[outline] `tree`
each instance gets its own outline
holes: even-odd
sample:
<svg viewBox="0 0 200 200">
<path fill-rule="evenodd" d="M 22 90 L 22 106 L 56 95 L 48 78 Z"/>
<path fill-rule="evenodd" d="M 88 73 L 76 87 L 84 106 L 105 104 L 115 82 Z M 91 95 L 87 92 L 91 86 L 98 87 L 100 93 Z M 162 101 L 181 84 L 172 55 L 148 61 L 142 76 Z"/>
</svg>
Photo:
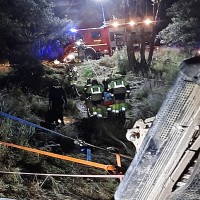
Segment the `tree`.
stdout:
<svg viewBox="0 0 200 200">
<path fill-rule="evenodd" d="M 137 60 L 135 54 L 136 53 L 134 47 L 134 40 L 131 28 L 129 27 L 131 26 L 126 26 L 126 37 L 127 51 L 129 63 L 129 69 L 135 71 L 136 75 L 137 74 L 140 72 L 144 75 L 147 73 L 148 69 L 145 57 L 145 42 L 144 37 L 145 31 L 144 33 L 144 29 L 141 25 L 140 34 L 141 41 L 140 44 L 140 60 Z M 144 18 L 146 14 L 145 0 L 137 0 L 139 1 L 133 0 L 124 0 L 125 17 L 125 21 L 128 22 L 131 20 L 129 19 L 133 19 L 137 17 Z"/>
<path fill-rule="evenodd" d="M 139 45 L 140 49 L 139 53 L 141 58 L 137 59 L 136 58 L 135 54 L 136 54 L 135 50 L 133 47 L 134 36 L 131 32 L 130 27 L 127 26 L 126 31 L 127 29 L 126 34 L 127 47 L 129 63 L 129 70 L 133 70 L 137 73 L 143 73 L 141 74 L 146 75 L 148 74 L 150 65 L 152 60 L 155 43 L 156 36 L 160 30 L 163 26 L 162 20 L 163 16 L 161 15 L 166 12 L 165 11 L 171 4 L 174 0 L 151 0 L 153 4 L 153 6 L 152 11 L 149 12 L 150 5 L 149 4 L 148 5 L 146 0 L 124 0 L 124 4 L 126 16 L 126 21 L 130 21 L 130 19 L 136 17 L 140 17 L 141 19 L 145 19 L 146 15 L 152 15 L 154 20 L 153 27 L 152 25 L 151 37 L 149 41 L 149 53 L 147 56 L 146 46 L 145 33 L 146 35 L 144 26 L 141 25 L 140 32 L 140 36 L 141 40 Z"/>
<path fill-rule="evenodd" d="M 165 44 L 172 45 L 180 46 L 185 48 L 185 50 L 191 50 L 198 47 L 200 40 L 200 28 L 199 30 L 200 24 L 199 0 L 189 0 L 191 1 L 184 0 L 180 0 L 174 4 L 170 9 L 168 9 L 167 15 L 171 17 L 171 21 L 172 21 L 161 33 L 162 40 L 163 40 Z"/>
<path fill-rule="evenodd" d="M 62 36 L 65 30 L 65 27 L 68 22 L 69 21 L 65 19 L 61 20 L 57 17 L 55 17 L 53 10 L 53 5 L 47 0 L 18 0 L 14 1 L 10 0 L 0 0 L 0 8 L 1 6 L 0 15 L 0 21 L 1 19 L 0 28 L 0 33 L 1 37 L 0 44 L 0 53 L 1 57 L 8 58 L 12 62 L 20 62 L 22 56 L 25 61 L 27 57 L 27 59 L 36 58 L 37 52 L 41 48 L 41 44 L 45 44 L 48 40 L 52 40 L 61 36 Z"/>
</svg>

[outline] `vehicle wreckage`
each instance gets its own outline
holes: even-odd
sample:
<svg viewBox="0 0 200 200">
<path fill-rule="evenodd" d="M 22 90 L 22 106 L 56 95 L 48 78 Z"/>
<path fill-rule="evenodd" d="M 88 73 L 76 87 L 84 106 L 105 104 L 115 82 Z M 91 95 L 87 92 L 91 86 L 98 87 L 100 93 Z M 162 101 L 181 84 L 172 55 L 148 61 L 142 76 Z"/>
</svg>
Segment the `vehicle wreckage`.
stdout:
<svg viewBox="0 0 200 200">
<path fill-rule="evenodd" d="M 115 193 L 115 200 L 163 200 L 167 199 L 176 200 L 200 199 L 199 191 L 200 187 L 199 174 L 200 176 L 200 159 L 199 155 L 200 143 L 200 57 L 198 56 L 183 61 L 180 66 L 180 72 L 174 85 L 169 92 L 166 98 L 154 120 L 148 124 L 148 122 L 141 121 L 137 121 L 135 125 L 132 129 L 127 131 L 127 139 L 133 142 L 136 146 L 137 152 L 123 179 Z"/>
</svg>

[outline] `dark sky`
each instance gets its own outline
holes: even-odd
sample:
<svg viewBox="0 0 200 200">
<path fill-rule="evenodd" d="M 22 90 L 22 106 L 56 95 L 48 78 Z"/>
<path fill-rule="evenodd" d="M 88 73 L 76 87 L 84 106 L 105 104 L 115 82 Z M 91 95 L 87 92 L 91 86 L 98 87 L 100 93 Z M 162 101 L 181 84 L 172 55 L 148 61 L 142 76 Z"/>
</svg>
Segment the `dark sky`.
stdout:
<svg viewBox="0 0 200 200">
<path fill-rule="evenodd" d="M 56 5 L 55 9 L 56 15 L 62 18 L 62 17 L 67 16 L 67 18 L 71 19 L 75 22 L 76 26 L 80 28 L 95 27 L 101 26 L 103 21 L 102 13 L 102 9 L 100 1 L 102 1 L 103 6 L 106 19 L 107 20 L 111 19 L 113 15 L 118 17 L 119 18 L 123 17 L 124 13 L 124 9 L 122 7 L 122 0 L 54 0 Z M 152 4 L 151 0 L 146 0 L 146 3 L 148 12 L 152 12 Z M 166 5 L 170 6 L 173 2 L 178 0 L 164 0 L 166 1 Z"/>
<path fill-rule="evenodd" d="M 76 22 L 77 25 L 84 24 L 82 23 L 87 24 L 91 26 L 95 26 L 94 25 L 98 26 L 102 25 L 102 20 L 103 22 L 102 16 L 101 3 L 96 0 L 57 0 L 55 11 L 58 16 L 61 17 L 67 16 L 67 18 L 71 19 Z M 108 13 L 106 13 L 107 8 L 108 4 L 107 2 L 104 2 L 104 11 L 107 18 L 108 20 Z M 103 0 L 105 1 L 107 0 Z"/>
</svg>

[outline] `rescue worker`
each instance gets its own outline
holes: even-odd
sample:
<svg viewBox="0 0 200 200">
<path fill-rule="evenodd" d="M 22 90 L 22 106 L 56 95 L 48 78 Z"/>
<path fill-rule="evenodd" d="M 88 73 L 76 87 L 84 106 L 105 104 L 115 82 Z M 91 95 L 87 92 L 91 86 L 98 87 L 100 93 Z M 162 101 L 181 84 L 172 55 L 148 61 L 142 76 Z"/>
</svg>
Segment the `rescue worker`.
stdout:
<svg viewBox="0 0 200 200">
<path fill-rule="evenodd" d="M 108 91 L 112 93 L 114 97 L 114 103 L 119 103 L 125 101 L 126 95 L 126 93 L 130 93 L 130 87 L 127 83 L 122 77 L 122 75 L 118 74 L 116 75 L 115 75 L 113 79 L 108 85 Z"/>
<path fill-rule="evenodd" d="M 98 82 L 96 79 L 93 79 L 91 83 L 91 87 L 87 88 L 89 89 L 89 91 L 93 105 L 101 105 L 103 100 L 103 94 L 104 90 L 102 85 L 99 83 Z"/>
<path fill-rule="evenodd" d="M 103 111 L 102 107 L 103 97 L 104 90 L 102 85 L 95 79 L 93 79 L 91 83 L 91 86 L 87 88 L 86 95 L 87 95 L 87 99 L 91 101 L 91 104 L 87 104 L 88 106 L 88 110 L 89 108 L 90 113 L 92 116 L 97 115 L 98 117 L 102 117 L 103 115 Z"/>
<path fill-rule="evenodd" d="M 120 74 L 116 74 L 114 77 L 114 79 L 109 83 L 108 88 L 109 92 L 113 94 L 114 102 L 114 104 L 110 106 L 109 105 L 109 109 L 111 109 L 113 114 L 120 114 L 118 113 L 122 112 L 124 113 L 126 110 L 125 100 L 126 98 L 126 94 L 129 94 L 130 92 L 130 88 L 126 81 L 124 80 Z"/>
<path fill-rule="evenodd" d="M 66 96 L 64 90 L 60 84 L 58 80 L 56 80 L 53 86 L 50 88 L 49 93 L 49 107 L 50 113 L 54 116 L 53 121 L 54 123 L 55 121 L 56 125 L 59 125 L 59 120 L 61 121 L 61 125 L 65 125 L 64 124 L 63 114 L 64 104 L 67 105 L 67 101 Z"/>
<path fill-rule="evenodd" d="M 86 47 L 82 39 L 80 39 L 80 40 L 76 42 L 77 46 L 78 56 L 79 59 L 82 63 L 85 59 L 85 51 Z"/>
<path fill-rule="evenodd" d="M 105 92 L 108 91 L 108 85 L 111 81 L 112 80 L 108 77 L 106 78 L 102 81 L 103 87 L 104 85 L 104 90 Z"/>
</svg>

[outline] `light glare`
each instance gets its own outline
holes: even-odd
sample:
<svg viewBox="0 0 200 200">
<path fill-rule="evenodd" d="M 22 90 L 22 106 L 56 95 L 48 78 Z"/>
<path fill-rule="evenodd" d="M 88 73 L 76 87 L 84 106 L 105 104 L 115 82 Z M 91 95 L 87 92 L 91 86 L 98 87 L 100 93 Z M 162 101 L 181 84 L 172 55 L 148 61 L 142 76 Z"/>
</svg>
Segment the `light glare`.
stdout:
<svg viewBox="0 0 200 200">
<path fill-rule="evenodd" d="M 70 30 L 72 33 L 76 33 L 78 30 L 74 28 L 72 28 Z"/>
<path fill-rule="evenodd" d="M 119 25 L 119 23 L 118 22 L 114 22 L 113 25 L 114 27 L 118 27 Z"/>
<path fill-rule="evenodd" d="M 145 22 L 144 23 L 147 25 L 151 24 L 153 22 L 149 19 L 147 19 L 143 21 Z"/>
<path fill-rule="evenodd" d="M 136 25 L 135 21 L 131 21 L 129 22 L 130 26 L 132 26 Z"/>
</svg>

